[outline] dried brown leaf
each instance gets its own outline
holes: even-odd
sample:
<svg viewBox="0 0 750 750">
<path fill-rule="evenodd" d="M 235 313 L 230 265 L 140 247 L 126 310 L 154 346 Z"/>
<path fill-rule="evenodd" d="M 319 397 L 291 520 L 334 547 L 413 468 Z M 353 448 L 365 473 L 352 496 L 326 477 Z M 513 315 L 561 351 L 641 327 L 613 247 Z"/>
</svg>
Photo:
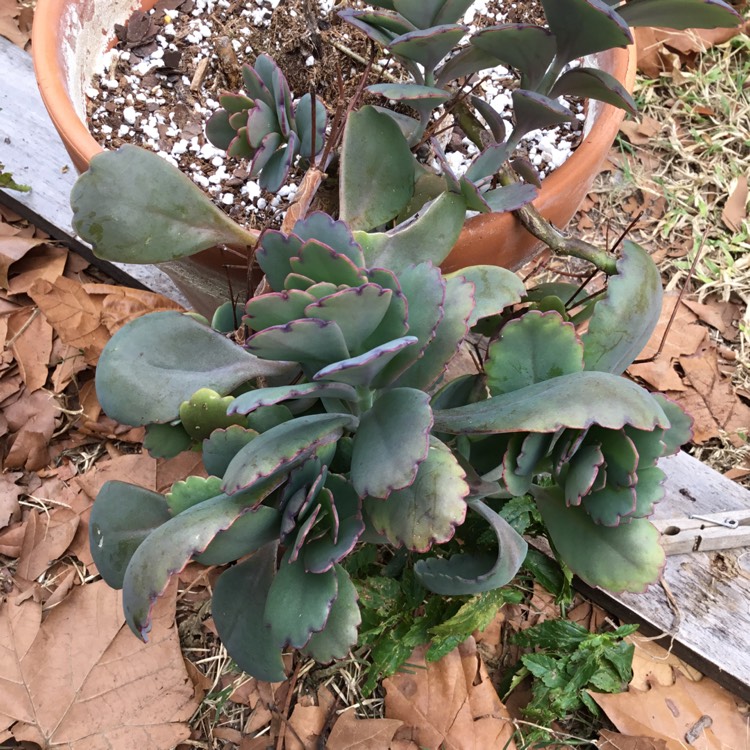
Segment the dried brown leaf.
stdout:
<svg viewBox="0 0 750 750">
<path fill-rule="evenodd" d="M 22 488 L 15 483 L 23 475 L 20 473 L 10 473 L 0 474 L 0 529 L 6 528 L 12 521 L 16 521 L 20 516 L 20 511 L 18 500 L 22 492 Z"/>
<path fill-rule="evenodd" d="M 10 316 L 8 334 L 10 339 L 13 343 L 11 348 L 22 378 L 27 388 L 30 393 L 43 387 L 47 381 L 49 364 L 53 341 L 53 329 L 36 308 L 27 308 L 23 311 Z"/>
<path fill-rule="evenodd" d="M 663 126 L 659 121 L 654 118 L 647 116 L 642 116 L 637 121 L 633 120 L 627 120 L 622 122 L 620 126 L 620 131 L 635 145 L 643 145 L 649 143 L 660 133 Z"/>
<path fill-rule="evenodd" d="M 178 636 L 173 624 L 175 588 L 158 604 L 148 644 L 139 643 L 125 625 L 118 594 L 102 581 L 73 589 L 69 596 L 50 612 L 40 629 L 41 605 L 28 600 L 18 608 L 9 600 L 0 606 L 0 638 L 4 648 L 0 650 L 0 715 L 9 717 L 3 722 L 17 740 L 35 743 L 45 748 L 72 750 L 130 750 L 134 747 L 169 750 L 190 735 L 186 722 L 198 705 L 181 659 Z"/>
<path fill-rule="evenodd" d="M 63 274 L 69 252 L 67 248 L 44 244 L 35 248 L 33 252 L 26 254 L 24 258 L 14 264 L 8 288 L 10 294 L 17 295 L 26 293 L 36 280 L 43 279 L 53 282 Z"/>
<path fill-rule="evenodd" d="M 629 688 L 628 692 L 617 694 L 590 694 L 621 733 L 630 735 L 647 737 L 664 741 L 667 750 L 684 750 L 687 746 L 699 750 L 735 750 L 746 747 L 750 731 L 750 717 L 741 713 L 733 696 L 708 678 L 694 683 L 679 673 L 675 682 L 672 686 L 653 685 L 647 692 Z M 690 733 L 693 739 L 688 742 L 685 737 Z"/>
<path fill-rule="evenodd" d="M 456 649 L 437 662 L 428 663 L 425 659 L 426 646 L 416 649 L 408 661 L 409 673 L 401 672 L 383 682 L 386 693 L 386 718 L 401 720 L 411 730 L 407 736 L 403 730 L 398 733 L 401 739 L 414 741 L 418 746 L 436 750 L 443 747 L 447 750 L 480 750 L 491 747 L 506 747 L 510 750 L 515 750 L 516 746 L 512 739 L 513 729 L 507 712 L 497 696 L 485 668 L 478 655 L 473 639 L 469 639 L 460 649 Z"/>
<path fill-rule="evenodd" d="M 4 463 L 6 469 L 23 468 L 33 472 L 47 465 L 49 457 L 49 442 L 54 431 L 56 420 L 60 414 L 59 406 L 50 394 L 42 390 L 38 390 L 30 394 L 24 389 L 17 400 L 8 405 L 3 405 L 5 414 L 11 433 L 16 433 L 11 439 L 11 446 Z"/>
<path fill-rule="evenodd" d="M 295 706 L 286 728 L 284 745 L 286 750 L 316 750 L 320 736 L 325 726 L 327 716 L 324 707 L 313 705 L 306 706 L 299 703 Z"/>
<path fill-rule="evenodd" d="M 748 177 L 743 175 L 733 180 L 733 186 L 727 199 L 721 215 L 721 219 L 725 226 L 733 232 L 739 232 L 744 221 L 747 217 L 748 195 Z"/>
<path fill-rule="evenodd" d="M 95 365 L 101 352 L 109 339 L 109 333 L 101 321 L 101 304 L 86 293 L 80 283 L 62 276 L 53 283 L 45 280 L 39 280 L 30 288 L 28 293 L 40 308 L 63 342 L 81 349 L 88 363 Z"/>
<path fill-rule="evenodd" d="M 640 378 L 659 391 L 676 391 L 685 390 L 687 386 L 683 382 L 682 378 L 675 368 L 678 357 L 695 354 L 708 335 L 706 329 L 698 323 L 697 315 L 681 302 L 676 315 L 669 329 L 661 351 L 655 359 L 647 361 L 658 352 L 678 300 L 678 293 L 669 293 L 665 295 L 659 321 L 649 341 L 634 364 L 629 367 L 627 371 L 630 376 Z"/>
<path fill-rule="evenodd" d="M 627 736 L 606 730 L 602 730 L 600 734 L 600 740 L 603 741 L 599 746 L 600 750 L 667 750 L 667 746 L 665 741 L 646 737 L 641 737 Z"/>
<path fill-rule="evenodd" d="M 45 239 L 24 237 L 16 235 L 10 236 L 0 236 L 0 288 L 8 290 L 9 281 L 9 270 L 11 266 L 22 258 L 33 248 L 45 242 Z M 2 32 L 0 29 L 0 36 Z"/>
<path fill-rule="evenodd" d="M 734 446 L 740 447 L 746 444 L 746 437 L 750 424 L 750 408 L 738 396 L 733 387 L 730 379 L 723 377 L 719 371 L 716 348 L 708 347 L 691 356 L 680 357 L 679 362 L 685 373 L 684 381 L 689 387 L 686 391 L 666 394 L 678 403 L 694 418 L 694 430 L 693 443 L 702 444 L 724 432 Z"/>
<path fill-rule="evenodd" d="M 403 724 L 401 720 L 389 719 L 357 719 L 353 711 L 345 711 L 338 719 L 334 725 L 326 744 L 327 750 L 388 750 L 396 732 Z"/>
<path fill-rule="evenodd" d="M 79 521 L 78 514 L 68 508 L 60 507 L 49 513 L 33 511 L 29 514 L 17 570 L 18 574 L 27 580 L 33 580 L 45 572 L 50 565 L 65 553 L 73 538 Z"/>
</svg>

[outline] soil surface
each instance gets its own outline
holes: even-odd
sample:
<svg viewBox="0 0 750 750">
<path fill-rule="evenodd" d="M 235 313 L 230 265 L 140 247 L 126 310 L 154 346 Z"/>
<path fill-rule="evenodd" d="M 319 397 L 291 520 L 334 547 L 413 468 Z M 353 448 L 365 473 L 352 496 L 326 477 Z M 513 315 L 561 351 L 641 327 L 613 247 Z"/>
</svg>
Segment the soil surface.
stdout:
<svg viewBox="0 0 750 750">
<path fill-rule="evenodd" d="M 271 55 L 283 69 L 296 98 L 311 90 L 325 103 L 331 120 L 338 106 L 345 106 L 360 86 L 370 54 L 370 40 L 336 15 L 341 8 L 363 6 L 350 0 L 334 6 L 332 0 L 160 0 L 148 14 L 136 10 L 125 27 L 117 28 L 117 45 L 104 59 L 101 74 L 87 90 L 90 129 L 102 145 L 111 149 L 130 142 L 156 151 L 193 178 L 229 215 L 244 224 L 260 228 L 280 225 L 287 204 L 294 198 L 302 173 L 298 168 L 277 195 L 265 193 L 249 175 L 249 162 L 227 156 L 208 142 L 203 130 L 222 92 L 242 89 L 241 65 L 253 62 L 262 52 Z M 579 142 L 579 122 L 572 126 L 531 134 L 524 144 L 528 157 L 542 177 L 564 161 Z M 512 3 L 501 0 L 478 0 L 467 13 L 464 20 L 471 29 L 502 22 L 544 23 L 539 2 Z M 440 124 L 441 138 L 452 168 L 460 174 L 479 151 L 449 119 Z M 499 111 L 507 111 L 510 124 L 510 92 L 518 84 L 512 72 L 501 67 L 482 77 L 483 96 Z M 385 57 L 376 59 L 368 84 L 403 76 L 397 64 Z M 584 117 L 578 106 L 579 121 Z"/>
</svg>

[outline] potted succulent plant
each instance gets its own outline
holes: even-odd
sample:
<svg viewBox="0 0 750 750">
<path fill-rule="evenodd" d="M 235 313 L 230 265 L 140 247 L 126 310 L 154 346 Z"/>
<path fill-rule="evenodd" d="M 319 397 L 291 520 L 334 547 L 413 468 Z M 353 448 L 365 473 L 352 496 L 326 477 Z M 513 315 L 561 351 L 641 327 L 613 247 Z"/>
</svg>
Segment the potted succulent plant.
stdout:
<svg viewBox="0 0 750 750">
<path fill-rule="evenodd" d="M 127 263 L 181 258 L 213 246 L 250 246 L 262 281 L 217 308 L 210 321 L 197 314 L 151 313 L 124 326 L 106 346 L 97 368 L 96 391 L 106 413 L 125 424 L 146 426 L 145 446 L 155 457 L 200 450 L 207 476 L 189 476 L 162 495 L 122 481 L 104 484 L 89 519 L 92 554 L 104 580 L 122 589 L 127 620 L 136 635 L 147 637 L 153 602 L 189 561 L 228 566 L 214 589 L 213 616 L 222 641 L 241 668 L 265 680 L 283 679 L 282 651 L 294 647 L 323 662 L 345 656 L 355 643 L 360 619 L 356 589 L 346 566 L 363 545 L 407 549 L 406 563 L 425 590 L 452 597 L 491 591 L 510 582 L 526 556 L 527 544 L 503 516 L 510 498 L 533 497 L 556 555 L 575 573 L 593 585 L 637 592 L 657 578 L 664 559 L 657 530 L 647 519 L 663 494 L 659 457 L 675 452 L 690 436 L 690 421 L 677 406 L 620 376 L 649 339 L 661 312 L 660 273 L 644 249 L 625 241 L 618 256 L 559 234 L 531 210 L 525 218 L 560 251 L 584 258 L 610 277 L 603 291 L 590 296 L 577 285 L 560 283 L 527 289 L 512 271 L 492 265 L 472 265 L 449 274 L 441 270 L 467 222 L 467 210 L 508 209 L 528 203 L 537 190 L 504 167 L 516 135 L 503 139 L 491 112 L 476 103 L 489 142 L 464 177 L 452 174 L 433 139 L 431 148 L 442 169 L 432 175 L 413 155 L 409 144 L 428 121 L 441 68 L 432 68 L 430 54 L 415 69 L 425 80 L 379 93 L 415 104 L 420 118 L 408 119 L 372 105 L 350 110 L 340 127 L 340 145 L 332 142 L 314 96 L 295 102 L 273 60 L 262 58 L 244 69 L 247 95 L 227 94 L 210 128 L 213 137 L 253 159 L 253 167 L 270 188 L 280 187 L 291 153 L 310 162 L 307 186 L 280 228 L 256 233 L 232 222 L 184 175 L 154 154 L 130 146 L 95 156 L 73 191 L 74 226 L 101 254 Z M 517 97 L 517 130 L 564 115 L 550 95 L 525 89 Z M 309 209 L 316 185 L 334 149 L 338 154 L 339 216 Z M 627 104 L 629 95 L 600 73 L 578 71 L 592 94 Z M 615 36 L 625 29 L 606 4 L 577 0 L 570 7 L 587 11 Z M 479 331 L 487 336 L 474 350 L 475 366 L 454 374 L 448 367 Z M 532 82 L 551 70 L 549 53 L 518 65 Z M 687 2 L 685 6 L 724 20 L 732 15 L 721 3 Z M 418 50 L 429 49 L 445 32 L 432 30 L 408 40 Z M 476 65 L 472 47 L 453 65 Z M 658 0 L 644 0 L 631 6 L 664 7 Z M 566 19 L 551 16 L 551 25 L 569 29 Z M 423 177 L 431 187 L 420 195 L 415 187 Z M 546 42 L 559 51 L 563 32 Z"/>
<path fill-rule="evenodd" d="M 510 25 L 482 30 L 460 48 L 466 30 L 458 23 L 471 1 L 414 3 L 396 1 L 375 3 L 372 10 L 343 10 L 342 16 L 397 58 L 411 80 L 399 85 L 377 84 L 369 89 L 386 100 L 396 100 L 417 113 L 417 117 L 399 117 L 395 121 L 406 133 L 411 147 L 429 132 L 430 117 L 437 106 L 450 107 L 483 152 L 468 176 L 457 179 L 471 209 L 481 212 L 463 226 L 445 266 L 448 271 L 477 262 L 516 267 L 544 242 L 556 244 L 549 226 L 540 221 L 539 212 L 555 225 L 565 224 L 583 198 L 617 130 L 623 109 L 634 108 L 627 89 L 634 76 L 633 55 L 623 50 L 632 40 L 627 24 L 676 26 L 733 25 L 737 20 L 724 3 L 688 0 L 677 18 L 664 0 L 644 0 L 626 5 L 589 0 L 544 3 L 550 28 Z M 132 2 L 98 4 L 90 0 L 41 0 L 36 12 L 34 50 L 38 80 L 45 103 L 78 168 L 83 170 L 100 148 L 87 131 L 83 115 L 83 91 L 106 37 L 100 34 L 127 19 Z M 272 110 L 269 122 L 260 86 L 267 89 L 257 62 L 246 68 L 246 91 L 226 94 L 224 101 L 233 111 L 211 129 L 217 142 L 231 148 L 230 153 L 254 157 L 253 170 L 276 173 L 292 155 L 314 145 L 295 142 L 298 133 L 288 130 L 285 120 L 295 106 L 302 112 L 308 104 L 294 101 L 281 76 L 279 83 L 285 114 Z M 535 180 L 527 165 L 511 159 L 523 133 L 571 119 L 571 112 L 556 99 L 564 93 L 598 101 L 590 107 L 583 142 L 572 158 L 543 183 L 527 212 L 509 213 L 532 194 L 529 185 L 504 185 L 519 179 Z M 518 70 L 522 86 L 514 93 L 515 121 L 512 133 L 506 135 L 500 118 L 483 101 L 463 95 L 463 82 L 484 69 L 503 63 Z M 217 295 L 226 295 L 226 256 L 213 251 L 194 256 L 201 262 L 198 276 L 190 263 L 170 268 L 190 297 L 192 290 L 215 306 Z M 418 189 L 401 188 L 418 197 L 400 207 L 414 210 L 440 190 L 422 163 L 412 173 Z M 232 130 L 245 131 L 249 112 L 254 112 L 251 141 L 234 140 Z M 336 142 L 316 164 L 323 173 L 337 157 Z M 257 242 L 257 232 L 245 232 L 238 248 Z M 161 254 L 150 252 L 151 260 L 162 261 L 175 257 L 171 248 Z M 578 69 L 565 69 L 570 61 L 586 58 Z M 211 275 L 201 291 L 201 273 Z M 323 148 L 322 130 L 313 147 Z M 316 124 L 319 131 L 325 117 L 319 116 Z M 492 189 L 494 204 L 484 194 Z M 318 113 L 323 107 L 318 101 L 313 109 Z M 402 171 L 409 161 L 401 156 Z M 147 10 L 153 3 L 140 3 Z M 244 277 L 244 268 L 234 278 Z"/>
</svg>

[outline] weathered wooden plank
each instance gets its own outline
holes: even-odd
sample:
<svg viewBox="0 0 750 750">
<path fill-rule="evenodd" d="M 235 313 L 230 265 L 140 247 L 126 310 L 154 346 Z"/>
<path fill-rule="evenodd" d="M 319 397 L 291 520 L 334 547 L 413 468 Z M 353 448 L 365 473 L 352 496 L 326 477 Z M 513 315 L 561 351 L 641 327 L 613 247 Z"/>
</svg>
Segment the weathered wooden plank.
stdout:
<svg viewBox="0 0 750 750">
<path fill-rule="evenodd" d="M 0 36 L 0 160 L 18 183 L 30 185 L 33 189 L 28 193 L 0 189 L 0 202 L 30 221 L 56 239 L 60 240 L 121 283 L 162 293 L 182 303 L 187 304 L 170 279 L 155 266 L 123 265 L 108 263 L 93 256 L 90 247 L 76 236 L 71 226 L 72 214 L 69 204 L 69 195 L 77 175 L 57 133 L 45 109 L 37 89 L 30 55 Z"/>
<path fill-rule="evenodd" d="M 663 573 L 664 584 L 653 584 L 644 594 L 614 594 L 580 584 L 582 592 L 626 622 L 641 622 L 643 632 L 652 635 L 664 633 L 662 643 L 701 671 L 746 700 L 750 700 L 750 547 L 716 551 L 669 555 Z M 750 509 L 750 491 L 729 480 L 684 452 L 659 463 L 667 475 L 665 499 L 656 506 L 655 519 L 663 519 Z"/>
</svg>

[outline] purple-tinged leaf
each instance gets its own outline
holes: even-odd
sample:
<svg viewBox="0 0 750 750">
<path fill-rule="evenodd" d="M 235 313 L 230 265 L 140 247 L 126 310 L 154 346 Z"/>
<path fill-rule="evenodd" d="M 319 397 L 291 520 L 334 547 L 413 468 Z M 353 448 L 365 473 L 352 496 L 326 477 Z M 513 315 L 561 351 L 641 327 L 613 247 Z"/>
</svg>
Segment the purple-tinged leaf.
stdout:
<svg viewBox="0 0 750 750">
<path fill-rule="evenodd" d="M 293 544 L 289 545 L 289 550 L 290 554 L 289 559 L 290 564 L 296 562 L 308 536 L 313 528 L 320 519 L 322 508 L 318 503 L 312 510 L 302 523 L 296 527 L 296 536 Z"/>
<path fill-rule="evenodd" d="M 621 429 L 626 423 L 645 430 L 668 426 L 668 419 L 656 400 L 643 388 L 621 377 L 599 372 L 578 372 L 548 380 L 477 403 L 457 408 L 435 412 L 435 431 L 456 434 L 486 434 L 516 432 L 555 432 L 562 428 L 586 429 L 595 423 L 609 429 Z"/>
<path fill-rule="evenodd" d="M 285 278 L 291 272 L 290 259 L 297 256 L 302 245 L 302 241 L 296 235 L 286 235 L 276 230 L 267 230 L 261 234 L 256 253 L 256 260 L 264 273 L 271 288 L 276 291 L 283 291 Z"/>
<path fill-rule="evenodd" d="M 150 628 L 151 610 L 156 599 L 164 592 L 172 577 L 182 571 L 191 559 L 205 550 L 218 533 L 228 528 L 243 514 L 252 512 L 251 507 L 260 503 L 279 483 L 265 482 L 258 489 L 233 497 L 221 495 L 205 501 L 186 510 L 152 531 L 136 550 L 128 564 L 123 583 L 123 605 L 127 622 L 133 632 L 145 641 Z"/>
<path fill-rule="evenodd" d="M 422 65 L 426 71 L 433 71 L 437 65 L 458 43 L 469 30 L 466 26 L 450 24 L 432 27 L 403 34 L 393 39 L 388 46 L 389 50 L 395 55 L 409 59 Z"/>
<path fill-rule="evenodd" d="M 237 94 L 229 92 L 223 92 L 218 98 L 219 103 L 229 114 L 240 112 L 247 111 L 254 106 L 253 100 L 241 94 Z"/>
<path fill-rule="evenodd" d="M 438 10 L 433 20 L 433 25 L 456 23 L 463 18 L 465 13 L 473 3 L 473 0 L 443 0 L 441 6 Z"/>
<path fill-rule="evenodd" d="M 258 182 L 261 188 L 273 193 L 277 193 L 287 179 L 290 170 L 299 149 L 299 139 L 295 132 L 291 132 L 286 144 L 281 146 L 264 165 L 260 174 Z"/>
<path fill-rule="evenodd" d="M 275 575 L 278 543 L 267 545 L 247 560 L 224 571 L 216 582 L 212 602 L 212 613 L 220 639 L 233 659 L 241 669 L 259 680 L 278 682 L 285 680 L 284 666 L 281 655 L 281 649 L 275 644 L 269 627 L 264 623 L 263 616 L 268 593 Z M 248 606 L 248 602 L 253 602 L 253 606 Z"/>
<path fill-rule="evenodd" d="M 323 243 L 334 251 L 347 257 L 358 269 L 362 269 L 365 263 L 361 247 L 356 241 L 349 226 L 344 221 L 337 221 L 322 211 L 316 211 L 309 214 L 294 225 L 293 231 L 302 241 L 313 240 Z"/>
<path fill-rule="evenodd" d="M 246 341 L 246 348 L 256 356 L 263 360 L 299 362 L 310 367 L 314 372 L 332 362 L 337 362 L 350 356 L 341 330 L 335 322 L 309 318 L 294 321 L 283 326 L 273 326 L 253 335 Z"/>
<path fill-rule="evenodd" d="M 664 497 L 666 493 L 663 483 L 666 477 L 665 473 L 657 467 L 649 467 L 638 471 L 638 481 L 635 489 L 636 493 L 636 506 L 631 515 L 632 518 L 645 518 L 650 516 L 653 512 L 655 504 L 661 501 Z"/>
<path fill-rule="evenodd" d="M 488 191 L 482 194 L 482 198 L 492 211 L 496 213 L 502 213 L 516 210 L 521 207 L 530 203 L 538 197 L 538 189 L 533 184 L 515 183 L 510 185 Z"/>
<path fill-rule="evenodd" d="M 359 356 L 333 363 L 315 373 L 312 378 L 317 381 L 331 381 L 356 387 L 369 386 L 376 380 L 380 381 L 387 380 L 380 375 L 396 357 L 402 352 L 414 347 L 419 342 L 414 336 L 405 336 L 378 346 Z"/>
<path fill-rule="evenodd" d="M 469 167 L 465 175 L 467 179 L 473 182 L 477 182 L 487 177 L 495 175 L 507 160 L 513 150 L 511 145 L 507 143 L 495 143 L 487 148 L 480 154 L 476 157 Z"/>
<path fill-rule="evenodd" d="M 360 286 L 348 288 L 309 304 L 305 309 L 304 313 L 307 317 L 337 322 L 343 334 L 349 352 L 356 355 L 363 352 L 365 343 L 379 326 L 388 310 L 393 294 L 390 289 L 385 289 L 375 284 L 365 284 Z"/>
<path fill-rule="evenodd" d="M 225 109 L 220 109 L 215 111 L 206 124 L 206 136 L 212 145 L 223 150 L 227 150 L 230 144 L 237 134 L 236 129 L 232 127 L 229 121 L 229 112 Z"/>
<path fill-rule="evenodd" d="M 287 551 L 280 564 L 279 569 L 268 593 L 265 606 L 264 621 L 271 629 L 273 642 L 276 647 L 285 648 L 289 646 L 300 649 L 307 644 L 313 633 L 321 631 L 325 626 L 338 593 L 338 581 L 336 572 L 332 570 L 321 574 L 311 574 L 306 572 L 301 561 L 290 563 L 290 551 Z"/>
<path fill-rule="evenodd" d="M 203 441 L 202 448 L 202 460 L 205 468 L 209 475 L 219 477 L 223 476 L 229 464 L 236 453 L 250 442 L 259 434 L 256 430 L 235 425 L 225 429 L 214 430 L 209 438 Z"/>
<path fill-rule="evenodd" d="M 521 156 L 516 156 L 509 161 L 510 165 L 513 170 L 523 181 L 536 187 L 541 189 L 541 178 L 537 169 L 528 158 Z M 573 289 L 576 289 L 575 284 Z"/>
<path fill-rule="evenodd" d="M 609 486 L 609 482 L 606 487 L 596 492 L 591 493 L 583 497 L 581 505 L 595 524 L 610 527 L 617 527 L 624 518 L 631 515 L 636 509 L 636 487 Z"/>
<path fill-rule="evenodd" d="M 563 561 L 580 577 L 589 584 L 613 591 L 643 592 L 647 585 L 657 580 L 665 561 L 664 552 L 659 543 L 659 532 L 650 522 L 640 519 L 614 527 L 597 526 L 582 507 L 566 507 L 561 491 L 551 488 L 534 490 L 535 498 L 555 548 Z"/>
<path fill-rule="evenodd" d="M 502 329 L 498 338 L 490 344 L 485 365 L 490 392 L 493 396 L 514 391 L 536 383 L 583 370 L 583 346 L 577 336 L 573 325 L 565 322 L 557 312 L 541 313 L 537 311 L 531 311 L 507 323 Z"/>
<path fill-rule="evenodd" d="M 565 501 L 568 506 L 576 506 L 580 505 L 582 497 L 591 492 L 595 481 L 604 462 L 604 457 L 599 446 L 595 444 L 590 444 L 581 448 L 572 458 L 569 463 L 567 472 L 562 483 L 564 488 Z"/>
<path fill-rule="evenodd" d="M 89 523 L 89 537 L 92 556 L 100 574 L 109 586 L 116 589 L 122 588 L 126 569 L 135 551 L 151 532 L 172 518 L 169 508 L 163 495 L 132 484 L 119 481 L 108 481 L 101 487 L 91 511 Z"/>
<path fill-rule="evenodd" d="M 494 109 L 491 105 L 480 98 L 476 96 L 472 96 L 471 101 L 473 106 L 485 121 L 488 126 L 496 144 L 501 144 L 505 141 L 507 134 L 507 129 L 505 121 L 499 112 Z"/>
<path fill-rule="evenodd" d="M 525 287 L 520 278 L 513 272 L 501 267 L 488 265 L 468 266 L 458 271 L 444 275 L 445 280 L 458 276 L 473 284 L 475 289 L 476 304 L 467 324 L 472 327 L 482 318 L 500 314 L 505 308 L 520 301 L 525 295 Z"/>
<path fill-rule="evenodd" d="M 276 132 L 270 132 L 264 136 L 259 147 L 255 150 L 249 170 L 249 176 L 254 179 L 260 175 L 265 167 L 275 154 L 282 144 L 283 140 L 280 134 Z"/>
<path fill-rule="evenodd" d="M 600 69 L 580 67 L 568 71 L 561 76 L 555 84 L 550 93 L 550 97 L 571 96 L 602 101 L 623 109 L 635 115 L 637 107 L 632 97 L 622 84 L 610 74 Z"/>
<path fill-rule="evenodd" d="M 246 306 L 242 322 L 254 331 L 258 332 L 271 327 L 283 325 L 298 319 L 305 317 L 304 310 L 311 302 L 315 301 L 315 297 L 307 292 L 298 290 L 264 294 L 250 299 Z"/>
<path fill-rule="evenodd" d="M 555 35 L 558 58 L 564 62 L 605 50 L 616 47 L 624 47 L 632 43 L 633 39 L 627 25 L 620 16 L 602 0 L 541 0 L 550 31 Z"/>
<path fill-rule="evenodd" d="M 290 263 L 292 271 L 318 281 L 322 281 L 339 285 L 358 286 L 367 281 L 363 270 L 352 262 L 347 255 L 340 253 L 318 239 L 311 239 L 304 242 L 298 253 L 298 257 L 290 259 Z"/>
<path fill-rule="evenodd" d="M 624 430 L 605 430 L 594 427 L 588 433 L 586 442 L 590 441 L 600 446 L 605 459 L 608 486 L 617 487 L 634 487 L 636 480 L 636 471 L 639 459 L 637 450 L 633 442 L 627 435 Z"/>
<path fill-rule="evenodd" d="M 381 46 L 386 47 L 395 36 L 413 29 L 413 25 L 396 15 L 392 14 L 346 9 L 339 12 L 339 16 L 345 21 L 364 32 L 367 36 Z"/>
<path fill-rule="evenodd" d="M 417 579 L 429 590 L 441 595 L 472 595 L 495 589 L 505 585 L 514 577 L 526 556 L 528 546 L 524 539 L 501 517 L 479 500 L 471 500 L 467 502 L 471 509 L 478 513 L 489 523 L 497 538 L 498 544 L 498 553 L 495 559 L 488 555 L 480 557 L 462 553 L 449 558 L 435 558 L 417 561 L 414 569 Z"/>
<path fill-rule="evenodd" d="M 441 377 L 450 361 L 457 353 L 469 330 L 468 324 L 475 306 L 473 284 L 459 277 L 454 277 L 446 281 L 445 313 L 436 330 L 434 339 L 421 358 L 407 369 L 397 382 L 398 385 L 427 390 Z"/>
<path fill-rule="evenodd" d="M 515 126 L 513 138 L 517 138 L 534 130 L 552 127 L 567 122 L 572 122 L 576 119 L 572 111 L 554 99 L 530 90 L 517 89 L 512 93 L 512 98 L 515 115 Z"/>
<path fill-rule="evenodd" d="M 283 136 L 279 133 L 279 123 L 276 114 L 273 109 L 262 100 L 258 100 L 252 110 L 248 111 L 246 124 L 248 135 L 248 140 L 251 146 L 255 149 L 259 149 L 267 135 L 273 133 L 279 135 L 280 141 L 283 140 Z"/>
<path fill-rule="evenodd" d="M 249 391 L 234 399 L 227 410 L 227 414 L 248 414 L 259 408 L 276 404 L 289 400 L 326 397 L 340 399 L 347 401 L 357 401 L 358 396 L 354 388 L 345 384 L 327 383 L 307 383 L 303 384 L 265 388 Z"/>
<path fill-rule="evenodd" d="M 393 6 L 401 15 L 420 29 L 426 29 L 433 25 L 438 14 L 444 3 L 444 0 L 393 0 Z"/>
<path fill-rule="evenodd" d="M 498 62 L 497 58 L 475 47 L 469 46 L 462 49 L 447 59 L 445 63 L 437 69 L 436 82 L 438 87 L 444 88 L 452 81 L 459 78 L 470 77 L 483 70 L 497 67 Z M 503 140 L 502 136 L 497 140 Z"/>
<path fill-rule="evenodd" d="M 311 159 L 322 151 L 325 145 L 325 139 L 327 128 L 327 113 L 324 105 L 320 99 L 315 98 L 315 115 L 314 122 L 315 128 L 313 132 L 313 107 L 311 94 L 304 95 L 296 105 L 294 115 L 296 130 L 300 138 L 300 154 L 307 159 Z M 311 153 L 314 147 L 316 153 Z"/>
<path fill-rule="evenodd" d="M 277 118 L 282 136 L 286 139 L 290 138 L 293 113 L 292 112 L 292 96 L 286 78 L 279 67 L 274 72 L 272 79 L 272 91 Z"/>
<path fill-rule="evenodd" d="M 668 456 L 678 452 L 683 445 L 691 440 L 693 436 L 693 418 L 683 410 L 680 406 L 663 395 L 658 393 L 653 395 L 669 419 L 670 425 L 661 438 L 665 445 L 662 455 Z"/>
<path fill-rule="evenodd" d="M 290 470 L 307 460 L 320 448 L 338 440 L 346 429 L 351 429 L 356 426 L 356 418 L 343 414 L 317 414 L 296 418 L 262 433 L 236 455 L 225 472 L 223 490 L 230 495 L 250 487 L 267 478 L 279 474 L 288 474 Z"/>
<path fill-rule="evenodd" d="M 552 62 L 556 49 L 556 40 L 549 30 L 537 25 L 527 24 L 503 24 L 482 29 L 471 37 L 471 43 L 474 47 L 491 56 L 495 63 L 501 62 L 518 70 L 522 76 L 522 87 L 533 90 L 537 87 Z"/>
<path fill-rule="evenodd" d="M 337 597 L 333 604 L 324 631 L 313 634 L 304 649 L 304 653 L 321 663 L 326 663 L 346 657 L 350 649 L 357 645 L 358 628 L 361 622 L 361 617 L 357 601 L 357 592 L 347 572 L 337 564 L 334 569 L 337 577 L 338 586 Z"/>
<path fill-rule="evenodd" d="M 523 473 L 518 471 L 517 466 L 522 447 L 525 437 L 523 433 L 517 433 L 512 436 L 509 442 L 507 450 L 503 456 L 502 471 L 502 481 L 509 493 L 513 496 L 517 497 L 522 496 L 527 493 L 531 485 L 532 479 L 531 473 Z M 484 475 L 485 479 L 494 479 L 494 475 Z"/>
<path fill-rule="evenodd" d="M 351 463 L 351 482 L 360 497 L 370 496 L 385 499 L 394 491 L 411 485 L 416 476 L 419 464 L 428 456 L 429 436 L 433 421 L 428 395 L 422 391 L 410 388 L 396 388 L 383 393 L 362 417 L 354 439 Z"/>
<path fill-rule="evenodd" d="M 247 128 L 243 126 L 238 130 L 235 138 L 231 141 L 227 150 L 228 155 L 235 158 L 251 159 L 255 156 L 255 151 L 249 144 L 247 137 Z"/>
<path fill-rule="evenodd" d="M 374 529 L 379 533 L 385 535 L 392 544 L 420 552 L 426 552 L 435 544 L 441 544 L 453 538 L 456 527 L 463 523 L 466 515 L 466 497 L 469 493 L 469 486 L 465 480 L 465 473 L 449 449 L 435 446 L 430 448 L 425 461 L 420 464 L 415 481 L 410 486 L 394 492 L 385 500 L 370 498 L 365 499 L 365 510 Z"/>
<path fill-rule="evenodd" d="M 273 103 L 273 98 L 269 89 L 260 77 L 254 68 L 246 64 L 242 66 L 242 75 L 245 88 L 251 99 L 264 101 L 270 107 Z"/>
</svg>

